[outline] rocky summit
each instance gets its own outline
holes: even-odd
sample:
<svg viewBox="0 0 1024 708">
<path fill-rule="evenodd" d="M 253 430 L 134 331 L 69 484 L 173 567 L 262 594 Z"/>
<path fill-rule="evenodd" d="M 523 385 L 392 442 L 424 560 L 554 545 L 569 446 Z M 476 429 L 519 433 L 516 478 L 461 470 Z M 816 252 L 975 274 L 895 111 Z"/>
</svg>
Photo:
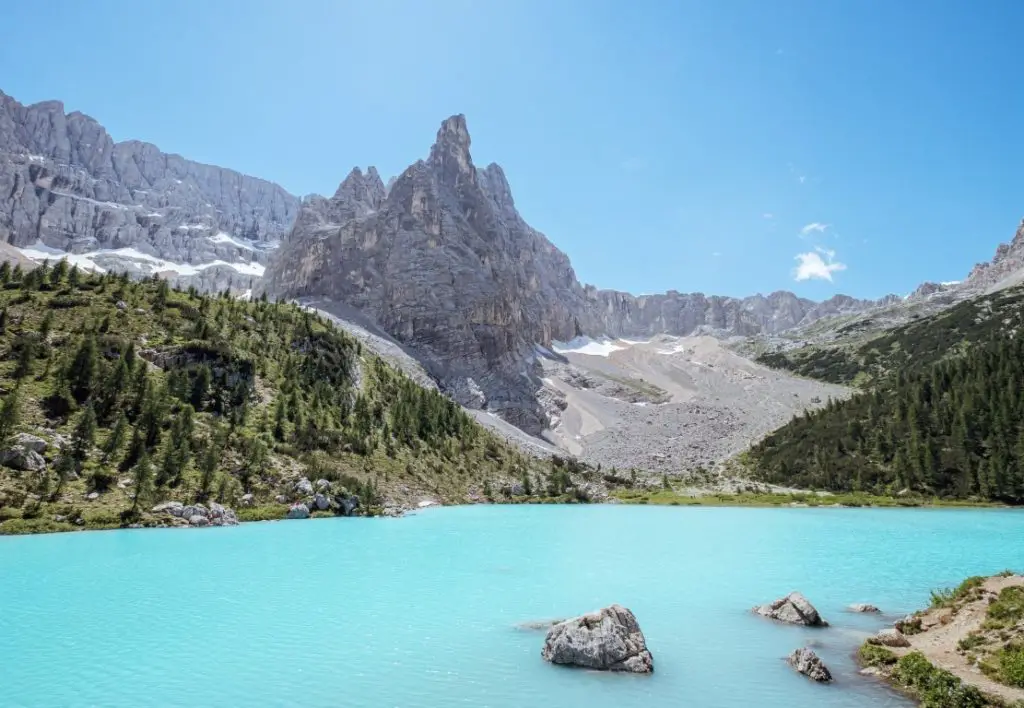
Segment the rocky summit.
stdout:
<svg viewBox="0 0 1024 708">
<path fill-rule="evenodd" d="M 126 270 L 136 275 L 161 274 L 184 285 L 195 285 L 205 290 L 228 288 L 244 293 L 259 278 L 279 238 L 293 224 L 300 201 L 275 184 L 227 169 L 194 162 L 139 141 L 114 142 L 102 125 L 82 112 L 66 113 L 62 102 L 48 101 L 26 106 L 0 91 L 0 241 L 18 249 L 21 255 L 37 261 L 67 257 L 71 262 L 95 271 Z"/>
<path fill-rule="evenodd" d="M 551 415 L 540 402 L 543 372 L 536 360 L 537 349 L 584 334 L 643 337 L 659 334 L 687 335 L 698 331 L 726 335 L 781 331 L 818 318 L 863 309 L 880 304 L 840 296 L 819 304 L 785 292 L 742 299 L 673 292 L 646 297 L 580 284 L 566 255 L 524 220 L 516 209 L 510 186 L 500 165 L 476 166 L 470 152 L 471 141 L 464 115 L 457 115 L 443 121 L 427 159 L 415 162 L 386 188 L 374 168 L 352 170 L 331 198 L 311 197 L 303 201 L 294 226 L 268 268 L 264 285 L 271 293 L 306 300 L 329 312 L 340 306 L 355 309 L 416 354 L 448 393 L 468 407 L 489 409 L 528 432 L 539 433 L 551 425 Z"/>
</svg>

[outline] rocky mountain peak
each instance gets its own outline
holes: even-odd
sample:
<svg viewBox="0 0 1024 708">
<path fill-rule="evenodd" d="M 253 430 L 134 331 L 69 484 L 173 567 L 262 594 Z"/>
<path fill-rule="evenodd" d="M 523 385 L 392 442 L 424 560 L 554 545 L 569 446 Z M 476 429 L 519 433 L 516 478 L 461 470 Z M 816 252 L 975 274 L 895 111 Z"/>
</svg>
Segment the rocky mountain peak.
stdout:
<svg viewBox="0 0 1024 708">
<path fill-rule="evenodd" d="M 353 168 L 347 177 L 341 182 L 332 199 L 332 208 L 338 212 L 338 219 L 352 218 L 365 216 L 379 209 L 387 194 L 384 184 L 375 168 L 371 166 L 364 175 L 359 167 Z"/>
<path fill-rule="evenodd" d="M 471 141 L 464 114 L 457 114 L 443 121 L 438 131 L 435 142 L 431 149 L 428 164 L 437 174 L 442 183 L 455 188 L 465 182 L 476 183 L 476 171 L 473 165 L 470 150 Z"/>
<path fill-rule="evenodd" d="M 993 258 L 990 262 L 977 264 L 972 270 L 964 284 L 966 289 L 974 291 L 979 290 L 998 289 L 1017 284 L 1024 278 L 1024 218 L 1019 224 L 1013 239 L 1008 243 L 999 244 Z"/>
</svg>

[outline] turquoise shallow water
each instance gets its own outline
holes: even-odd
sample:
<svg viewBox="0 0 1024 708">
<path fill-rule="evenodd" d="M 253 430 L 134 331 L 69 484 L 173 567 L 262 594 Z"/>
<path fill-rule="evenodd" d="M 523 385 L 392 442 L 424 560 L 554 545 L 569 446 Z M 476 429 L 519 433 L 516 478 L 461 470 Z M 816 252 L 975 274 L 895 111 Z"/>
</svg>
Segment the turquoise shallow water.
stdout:
<svg viewBox="0 0 1024 708">
<path fill-rule="evenodd" d="M 849 602 L 871 602 L 896 615 L 926 604 L 930 588 L 958 583 L 964 576 L 1024 567 L 1024 513 L 994 510 L 895 510 L 480 506 L 431 510 L 401 520 L 341 519 L 253 524 L 228 529 L 124 531 L 0 538 L 0 704 L 19 706 L 424 706 L 537 706 L 601 708 L 615 706 L 807 707 L 904 706 L 906 701 L 856 674 L 850 655 L 863 633 L 877 629 L 884 620 L 843 613 Z M 656 659 L 652 677 L 601 674 L 549 666 L 539 656 L 544 633 L 517 630 L 518 623 L 579 613 L 614 602 L 634 609 Z M 801 589 L 835 626 L 815 631 L 775 625 L 746 611 L 793 589 Z M 815 641 L 839 680 L 832 686 L 817 686 L 790 671 L 781 658 L 807 641 Z"/>
</svg>

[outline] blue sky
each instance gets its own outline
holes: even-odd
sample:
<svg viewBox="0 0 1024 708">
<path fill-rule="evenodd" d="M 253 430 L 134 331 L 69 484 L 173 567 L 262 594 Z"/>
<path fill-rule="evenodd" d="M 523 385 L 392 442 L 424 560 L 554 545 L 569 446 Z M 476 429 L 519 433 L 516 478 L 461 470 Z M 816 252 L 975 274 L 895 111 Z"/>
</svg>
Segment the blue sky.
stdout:
<svg viewBox="0 0 1024 708">
<path fill-rule="evenodd" d="M 55 98 L 100 120 L 117 140 L 138 137 L 163 149 L 270 179 L 297 193 L 331 193 L 352 166 L 376 165 L 385 179 L 427 153 L 440 120 L 453 113 L 466 113 L 478 165 L 495 161 L 504 166 L 523 216 L 569 254 L 582 281 L 640 293 L 671 289 L 737 295 L 785 289 L 819 299 L 840 291 L 861 297 L 907 292 L 923 280 L 956 280 L 1011 236 L 1024 213 L 1024 87 L 1019 51 L 1024 4 L 1016 1 L 803 0 L 611 1 L 601 0 L 398 0 L 262 2 L 258 0 L 53 0 L 45 6 L 12 2 L 0 27 L 0 89 L 25 103 Z"/>
</svg>

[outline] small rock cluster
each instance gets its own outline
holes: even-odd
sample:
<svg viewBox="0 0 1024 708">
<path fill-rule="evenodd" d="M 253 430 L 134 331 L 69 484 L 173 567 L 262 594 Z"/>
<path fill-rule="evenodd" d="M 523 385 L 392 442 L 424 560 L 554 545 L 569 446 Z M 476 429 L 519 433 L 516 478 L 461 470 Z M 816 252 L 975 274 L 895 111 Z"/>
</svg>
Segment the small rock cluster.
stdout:
<svg viewBox="0 0 1024 708">
<path fill-rule="evenodd" d="M 323 511 L 332 510 L 336 513 L 343 516 L 351 516 L 359 506 L 359 498 L 355 495 L 347 496 L 343 494 L 331 495 L 331 482 L 326 479 L 318 479 L 315 483 L 303 476 L 293 484 L 293 501 L 285 518 L 292 519 L 308 519 L 313 511 Z M 277 498 L 278 503 L 288 503 L 288 497 L 280 494 Z"/>
<path fill-rule="evenodd" d="M 190 526 L 198 527 L 209 526 L 229 526 L 238 524 L 237 516 L 233 510 L 213 501 L 208 506 L 201 504 L 186 505 L 176 501 L 169 501 L 157 505 L 152 508 L 153 513 L 164 513 L 188 522 Z"/>
</svg>

